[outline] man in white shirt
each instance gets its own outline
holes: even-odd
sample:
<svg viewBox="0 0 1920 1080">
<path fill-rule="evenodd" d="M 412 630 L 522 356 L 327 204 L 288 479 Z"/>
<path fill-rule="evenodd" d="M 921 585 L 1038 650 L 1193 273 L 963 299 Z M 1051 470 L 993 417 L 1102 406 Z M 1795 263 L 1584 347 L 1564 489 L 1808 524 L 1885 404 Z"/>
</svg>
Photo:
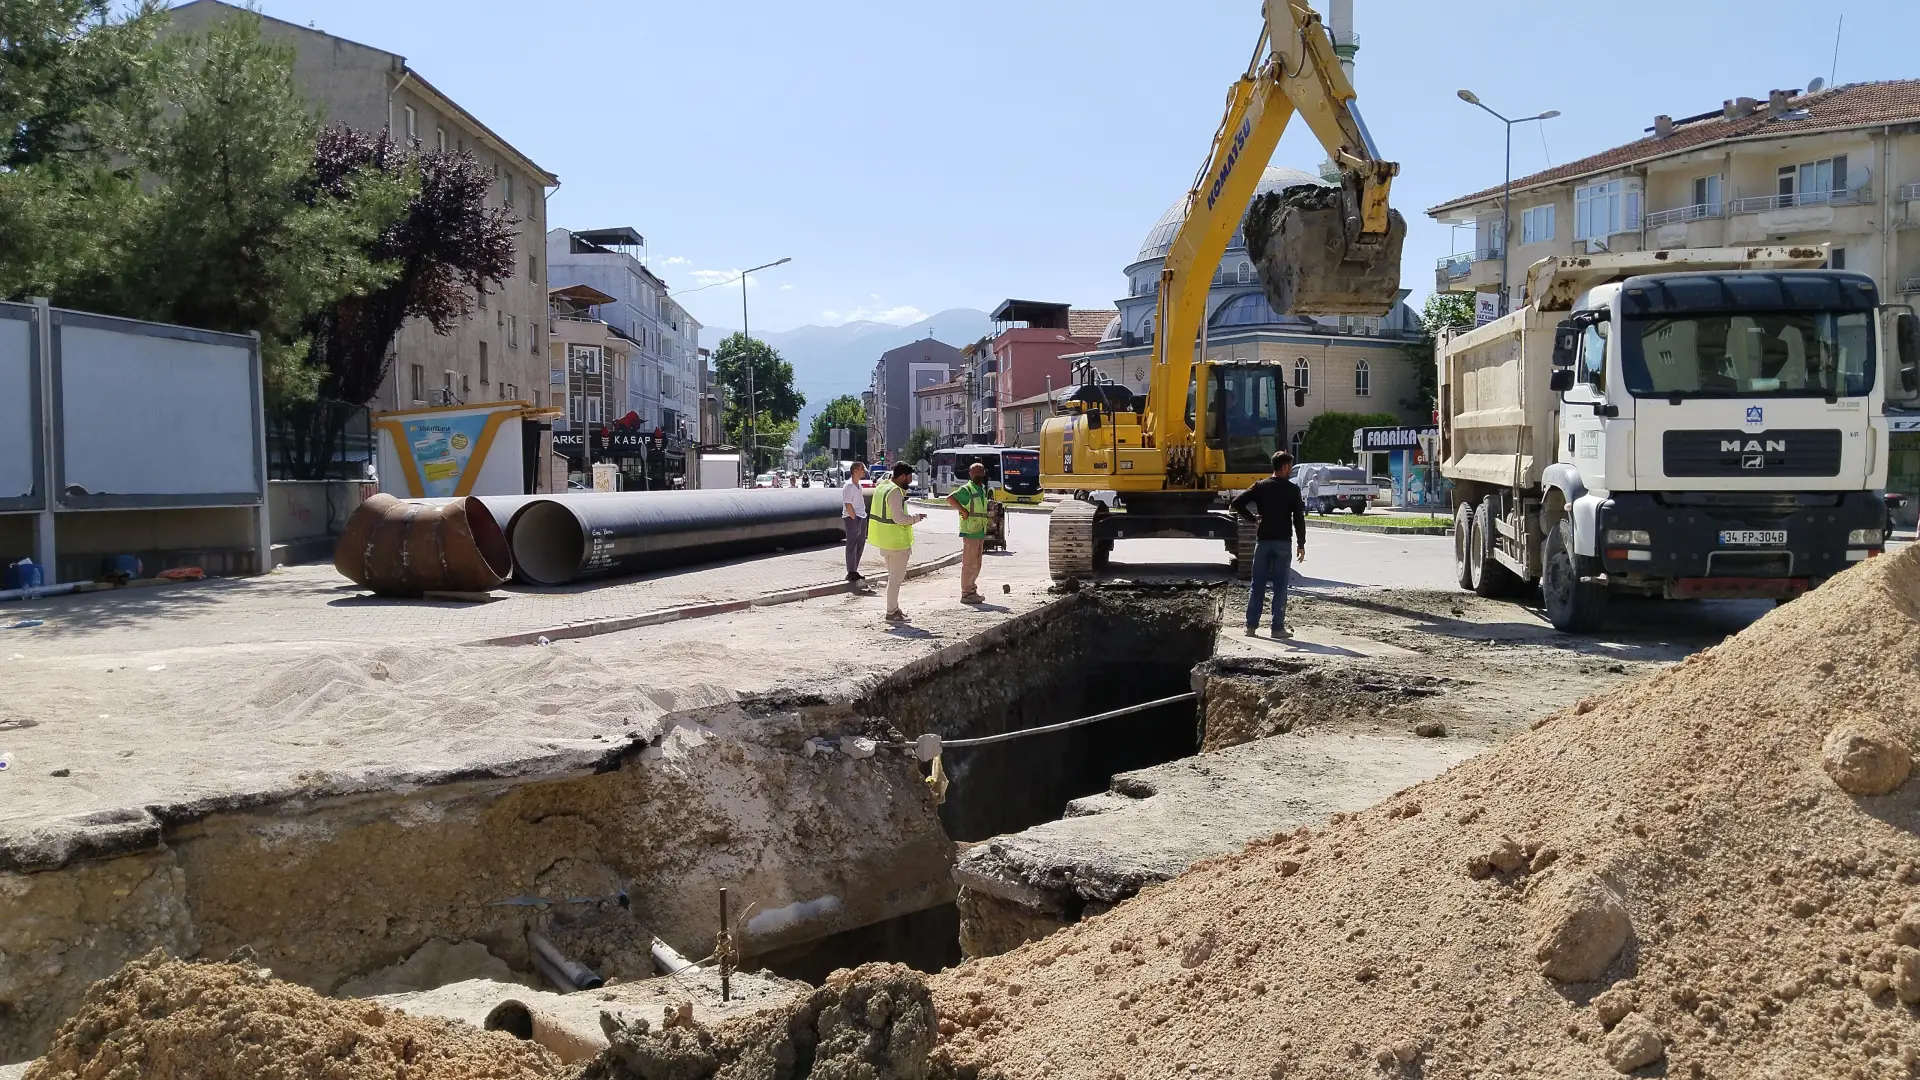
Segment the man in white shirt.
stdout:
<svg viewBox="0 0 1920 1080">
<path fill-rule="evenodd" d="M 843 519 L 846 541 L 846 557 L 847 581 L 857 589 L 863 588 L 864 576 L 858 571 L 867 541 L 867 499 L 859 483 L 867 474 L 867 466 L 862 462 L 855 461 L 851 466 L 848 479 L 842 489 Z"/>
</svg>

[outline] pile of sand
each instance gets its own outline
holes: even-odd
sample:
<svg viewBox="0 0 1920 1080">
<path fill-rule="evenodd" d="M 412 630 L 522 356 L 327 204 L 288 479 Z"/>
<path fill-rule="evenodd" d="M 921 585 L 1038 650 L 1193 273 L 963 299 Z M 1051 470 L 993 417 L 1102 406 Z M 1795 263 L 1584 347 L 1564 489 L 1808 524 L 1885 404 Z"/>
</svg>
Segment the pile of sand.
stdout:
<svg viewBox="0 0 1920 1080">
<path fill-rule="evenodd" d="M 1557 714 L 1532 732 L 1374 808 L 1210 862 L 1099 917 L 1002 956 L 958 967 L 931 980 L 942 1026 L 936 1059 L 959 1075 L 1080 1078 L 1477 1077 L 1911 1077 L 1920 1061 L 1920 837 L 1920 783 L 1898 788 L 1920 725 L 1913 702 L 1920 671 L 1920 549 L 1856 567 L 1708 653 Z"/>
<path fill-rule="evenodd" d="M 49 1052 L 26 1071 L 26 1080 L 390 1080 L 550 1080 L 562 1074 L 559 1060 L 536 1044 L 467 1025 L 405 1015 L 365 1001 L 332 1001 L 245 963 L 179 962 L 156 951 L 91 986 L 78 1013 L 61 1027 Z"/>
</svg>

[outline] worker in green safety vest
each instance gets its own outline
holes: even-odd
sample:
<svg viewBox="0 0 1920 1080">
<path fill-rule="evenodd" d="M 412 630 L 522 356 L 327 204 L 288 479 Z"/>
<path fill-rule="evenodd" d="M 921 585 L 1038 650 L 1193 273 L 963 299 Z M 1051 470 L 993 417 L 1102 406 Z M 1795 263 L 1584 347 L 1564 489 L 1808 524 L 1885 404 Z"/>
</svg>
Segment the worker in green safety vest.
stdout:
<svg viewBox="0 0 1920 1080">
<path fill-rule="evenodd" d="M 985 464 L 976 461 L 969 466 L 967 482 L 954 489 L 948 497 L 948 504 L 960 514 L 959 533 L 963 545 L 961 579 L 961 603 L 966 604 L 984 604 L 984 598 L 978 591 L 978 579 L 982 564 L 986 539 L 989 531 L 993 495 L 986 481 Z"/>
<path fill-rule="evenodd" d="M 882 555 L 887 569 L 886 620 L 891 623 L 904 623 L 908 618 L 900 608 L 899 593 L 905 578 L 914 538 L 913 525 L 925 519 L 925 514 L 907 514 L 905 489 L 912 481 L 913 467 L 903 461 L 894 465 L 890 477 L 876 484 L 872 494 L 868 518 L 868 542 Z"/>
</svg>

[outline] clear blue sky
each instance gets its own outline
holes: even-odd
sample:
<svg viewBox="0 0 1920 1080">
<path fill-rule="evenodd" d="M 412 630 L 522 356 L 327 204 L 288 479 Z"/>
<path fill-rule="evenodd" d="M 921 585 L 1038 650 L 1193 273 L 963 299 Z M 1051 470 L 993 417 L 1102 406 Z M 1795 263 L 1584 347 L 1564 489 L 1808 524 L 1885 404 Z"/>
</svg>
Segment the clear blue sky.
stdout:
<svg viewBox="0 0 1920 1080">
<path fill-rule="evenodd" d="M 391 50 L 564 181 L 549 203 L 551 224 L 581 228 L 632 225 L 650 239 L 653 266 L 679 291 L 733 269 L 792 256 L 753 289 L 753 326 L 771 330 L 864 317 L 904 323 L 948 307 L 988 307 L 1009 296 L 1105 307 L 1125 288 L 1120 272 L 1157 216 L 1186 190 L 1221 116 L 1225 88 L 1244 67 L 1257 31 L 1254 0 L 982 0 L 943 4 L 879 0 L 503 3 L 492 0 L 257 0 L 264 13 Z M 1915 76 L 1913 0 L 1863 0 L 1832 8 L 1773 0 L 1624 0 L 1596 7 L 1555 2 L 1355 0 L 1360 105 L 1383 153 L 1403 164 L 1393 202 L 1412 222 L 1401 279 L 1417 301 L 1431 290 L 1433 261 L 1450 251 L 1448 231 L 1423 215 L 1427 206 L 1500 182 L 1502 126 L 1453 96 L 1463 84 L 1508 116 L 1559 108 L 1560 118 L 1514 129 L 1516 176 L 1638 137 L 1657 112 L 1681 117 L 1830 75 L 1839 7 L 1847 12 L 1837 66 L 1841 82 Z M 738 326 L 740 290 L 723 286 L 683 297 L 707 324 Z M 1311 170 L 1324 156 L 1302 125 L 1285 138 L 1275 160 Z"/>
</svg>

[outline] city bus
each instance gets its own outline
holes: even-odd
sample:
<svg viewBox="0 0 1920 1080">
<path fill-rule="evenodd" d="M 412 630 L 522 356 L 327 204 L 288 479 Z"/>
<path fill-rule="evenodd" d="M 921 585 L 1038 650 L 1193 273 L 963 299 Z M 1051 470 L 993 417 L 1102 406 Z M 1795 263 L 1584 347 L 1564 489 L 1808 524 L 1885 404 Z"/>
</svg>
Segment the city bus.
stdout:
<svg viewBox="0 0 1920 1080">
<path fill-rule="evenodd" d="M 1039 450 L 986 445 L 968 445 L 935 451 L 931 457 L 928 482 L 934 495 L 943 498 L 966 480 L 971 464 L 977 461 L 985 465 L 989 486 L 1002 492 L 1003 501 L 1017 504 L 1038 505 L 1043 501 L 1039 483 Z"/>
</svg>

